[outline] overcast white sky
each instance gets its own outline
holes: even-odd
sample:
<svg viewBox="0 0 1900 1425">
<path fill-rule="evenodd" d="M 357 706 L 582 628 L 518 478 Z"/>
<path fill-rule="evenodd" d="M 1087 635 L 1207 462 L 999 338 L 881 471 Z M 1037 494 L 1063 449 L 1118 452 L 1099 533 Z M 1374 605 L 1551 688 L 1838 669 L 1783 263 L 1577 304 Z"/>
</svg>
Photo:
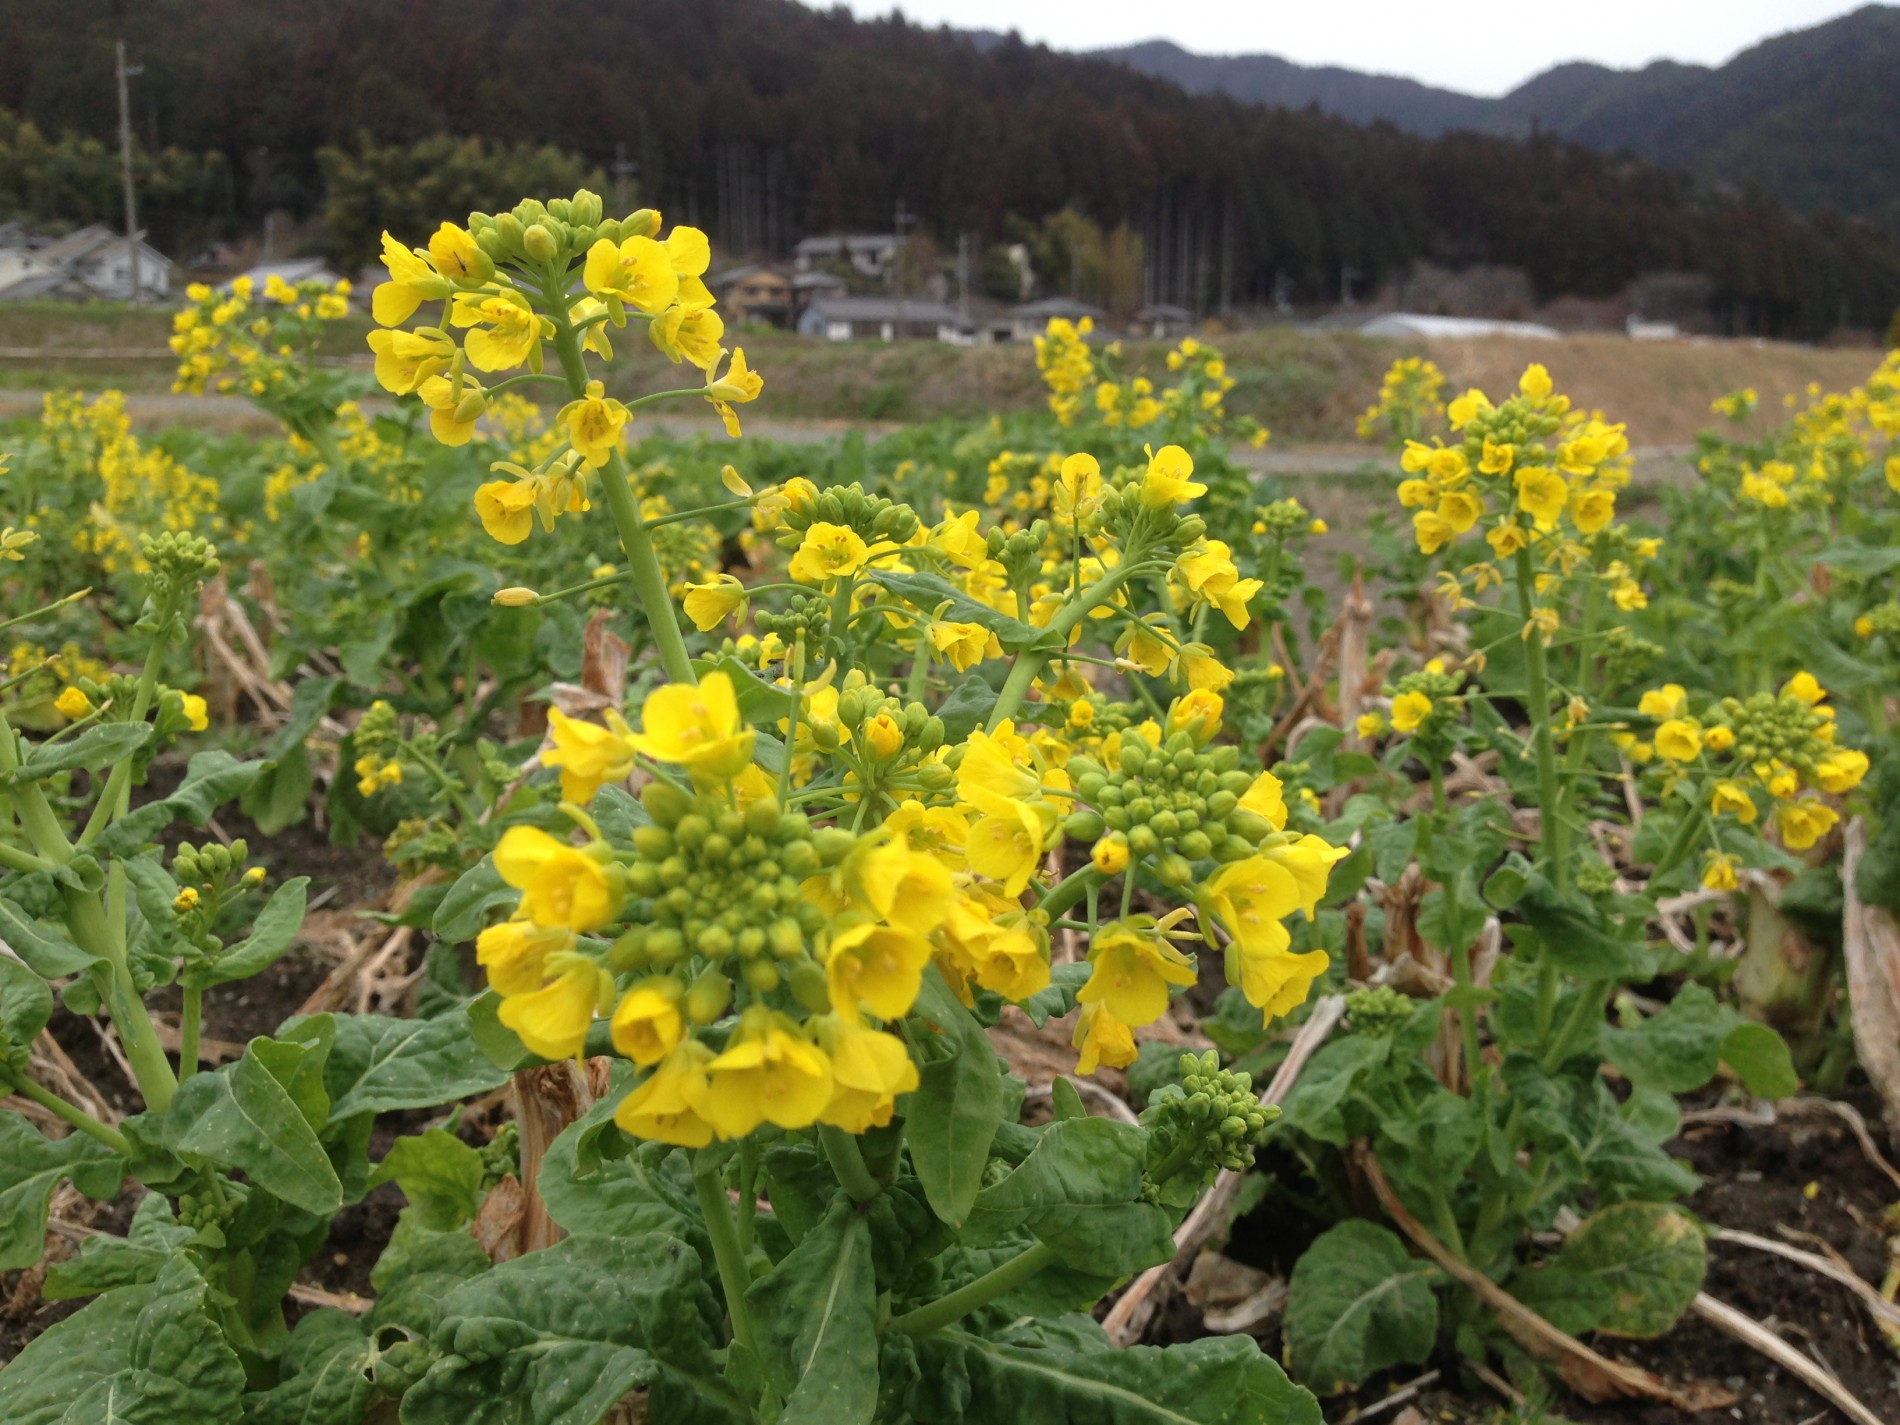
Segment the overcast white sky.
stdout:
<svg viewBox="0 0 1900 1425">
<path fill-rule="evenodd" d="M 1581 58 L 1628 69 L 1661 57 L 1716 65 L 1767 36 L 1809 26 L 1860 7 L 1861 0 L 1599 0 L 1583 5 L 1517 0 L 1459 0 L 1449 5 L 1393 0 L 1191 0 L 1169 6 L 1116 0 L 956 0 L 846 0 L 858 16 L 886 15 L 898 7 L 915 23 L 1020 32 L 1025 38 L 1065 49 L 1090 49 L 1164 37 L 1200 53 L 1271 53 L 1305 64 L 1334 64 L 1364 71 L 1405 75 L 1436 86 L 1487 95 L 1501 94 L 1553 64 Z"/>
</svg>

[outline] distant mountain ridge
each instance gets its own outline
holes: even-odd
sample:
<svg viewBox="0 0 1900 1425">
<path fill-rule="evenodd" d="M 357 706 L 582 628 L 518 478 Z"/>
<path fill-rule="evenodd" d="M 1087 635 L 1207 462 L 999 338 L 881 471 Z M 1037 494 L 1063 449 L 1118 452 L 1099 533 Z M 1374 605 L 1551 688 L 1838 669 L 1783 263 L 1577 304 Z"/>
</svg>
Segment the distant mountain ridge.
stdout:
<svg viewBox="0 0 1900 1425">
<path fill-rule="evenodd" d="M 1828 207 L 1900 223 L 1900 6 L 1873 3 L 1824 24 L 1768 38 L 1717 68 L 1665 61 L 1628 71 L 1582 62 L 1558 65 L 1495 100 L 1395 77 L 1297 64 L 1269 54 L 1201 56 L 1163 40 L 1091 53 L 1196 92 L 1286 108 L 1314 107 L 1356 123 L 1386 122 L 1426 137 L 1462 130 L 1520 137 L 1538 128 L 1603 151 L 1627 150 L 1720 183 L 1758 186 L 1804 212 Z"/>
</svg>

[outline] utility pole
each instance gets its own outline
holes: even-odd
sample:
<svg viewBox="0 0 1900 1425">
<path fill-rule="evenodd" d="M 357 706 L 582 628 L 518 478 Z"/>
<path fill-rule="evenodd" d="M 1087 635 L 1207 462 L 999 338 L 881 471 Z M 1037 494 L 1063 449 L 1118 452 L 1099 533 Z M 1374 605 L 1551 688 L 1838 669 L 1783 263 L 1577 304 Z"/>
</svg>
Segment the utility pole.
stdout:
<svg viewBox="0 0 1900 1425">
<path fill-rule="evenodd" d="M 615 147 L 615 158 L 611 170 L 614 182 L 614 206 L 613 211 L 616 216 L 623 216 L 629 211 L 632 195 L 629 181 L 639 170 L 639 165 L 628 158 L 625 143 L 617 141 Z"/>
<path fill-rule="evenodd" d="M 970 324 L 971 244 L 971 234 L 966 230 L 959 233 L 958 246 L 958 278 L 959 314 L 964 327 L 968 328 Z"/>
<path fill-rule="evenodd" d="M 120 38 L 116 48 L 116 69 L 125 214 L 125 228 L 130 270 L 131 300 L 136 305 L 142 300 L 139 249 L 140 234 L 138 227 L 133 168 L 133 145 L 129 114 L 128 79 L 142 72 L 142 66 L 127 68 L 125 42 Z"/>
</svg>

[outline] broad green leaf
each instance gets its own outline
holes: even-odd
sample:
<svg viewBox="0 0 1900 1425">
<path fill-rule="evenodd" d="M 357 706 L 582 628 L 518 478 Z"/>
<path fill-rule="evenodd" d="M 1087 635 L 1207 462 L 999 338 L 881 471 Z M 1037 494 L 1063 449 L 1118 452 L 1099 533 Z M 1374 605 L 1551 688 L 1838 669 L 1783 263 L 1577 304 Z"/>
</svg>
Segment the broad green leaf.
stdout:
<svg viewBox="0 0 1900 1425">
<path fill-rule="evenodd" d="M 1438 1309 L 1432 1286 L 1440 1274 L 1430 1262 L 1411 1257 L 1398 1237 L 1386 1227 L 1360 1219 L 1349 1219 L 1324 1232 L 1303 1254 L 1291 1274 L 1284 1332 L 1286 1355 L 1293 1376 L 1325 1396 L 1356 1385 L 1385 1367 L 1422 1363 L 1431 1352 L 1437 1337 Z"/>
<path fill-rule="evenodd" d="M 1884 545 L 1866 545 L 1851 541 L 1844 541 L 1829 545 L 1812 556 L 1814 562 L 1860 575 L 1875 576 L 1886 574 L 1900 567 L 1900 546 Z"/>
<path fill-rule="evenodd" d="M 1688 1310 L 1702 1287 L 1707 1271 L 1706 1239 L 1701 1229 L 1686 1213 L 1668 1204 L 1632 1201 L 1605 1208 L 1589 1217 L 1566 1241 L 1556 1266 L 1574 1276 L 1594 1276 L 1612 1289 L 1613 1308 L 1594 1328 L 1617 1335 L 1643 1338 L 1661 1336 Z"/>
<path fill-rule="evenodd" d="M 117 1288 L 36 1338 L 0 1375 L 0 1420 L 16 1425 L 195 1425 L 204 1422 L 233 1422 L 242 1418 L 243 1369 L 210 1311 L 207 1285 L 187 1256 L 174 1256 L 152 1283 Z"/>
<path fill-rule="evenodd" d="M 1750 1092 L 1766 1099 L 1789 1098 L 1799 1090 L 1800 1080 L 1794 1068 L 1788 1046 L 1779 1033 L 1767 1025 L 1754 1022 L 1742 1022 L 1734 1025 L 1722 1040 L 1719 1051 L 1720 1058 L 1732 1068 Z"/>
<path fill-rule="evenodd" d="M 295 1047 L 261 1039 L 252 1041 L 240 1059 L 213 1072 L 199 1072 L 181 1086 L 161 1125 L 161 1142 L 174 1153 L 197 1155 L 225 1167 L 242 1170 L 254 1185 L 293 1206 L 321 1216 L 337 1211 L 343 1203 L 342 1185 L 316 1132 L 289 1091 L 261 1056 L 260 1049 L 282 1051 Z"/>
<path fill-rule="evenodd" d="M 437 1230 L 452 1230 L 471 1220 L 480 1204 L 483 1170 L 481 1154 L 443 1128 L 430 1128 L 423 1133 L 398 1139 L 368 1178 L 369 1190 L 392 1180 L 401 1189 L 422 1225 Z"/>
<path fill-rule="evenodd" d="M 153 730 L 149 724 L 114 722 L 93 725 L 69 739 L 33 747 L 20 766 L 5 778 L 7 784 L 16 786 L 47 778 L 62 772 L 81 769 L 97 771 L 140 749 L 150 737 Z"/>
<path fill-rule="evenodd" d="M 1527 888 L 1532 870 L 1531 863 L 1520 853 L 1514 851 L 1507 853 L 1503 863 L 1485 880 L 1482 893 L 1484 900 L 1495 910 L 1507 910 L 1516 904 Z"/>
<path fill-rule="evenodd" d="M 24 1073 L 30 1058 L 32 1045 L 51 1018 L 54 1002 L 52 991 L 44 979 L 20 960 L 0 954 L 0 1064 L 7 1064 Z"/>
<path fill-rule="evenodd" d="M 1322 1425 L 1322 1415 L 1312 1395 L 1291 1383 L 1278 1365 L 1249 1337 L 1212 1337 L 1177 1346 L 1115 1349 L 1087 1317 L 1034 1324 L 992 1340 L 952 1329 L 917 1341 L 924 1379 L 936 1388 L 916 1417 L 922 1425 L 956 1422 L 1070 1422 L 1085 1425 Z"/>
<path fill-rule="evenodd" d="M 193 1229 L 178 1223 L 167 1198 L 160 1192 L 148 1192 L 135 1210 L 127 1237 L 123 1238 L 101 1233 L 85 1239 L 77 1255 L 50 1265 L 42 1287 L 42 1296 L 48 1300 L 75 1299 L 123 1286 L 154 1282 L 165 1264 L 198 1234 Z"/>
<path fill-rule="evenodd" d="M 378 1297 L 366 1323 L 373 1331 L 394 1326 L 423 1336 L 433 1331 L 441 1316 L 445 1301 L 462 1283 L 485 1274 L 493 1264 L 467 1229 L 439 1231 L 423 1227 L 410 1209 L 400 1213 L 396 1225 L 371 1274 L 371 1284 Z"/>
<path fill-rule="evenodd" d="M 324 1074 L 333 1118 L 435 1106 L 496 1088 L 507 1080 L 507 1073 L 491 1064 L 474 1040 L 466 1011 L 457 1009 L 428 1020 L 403 1020 L 379 1016 L 336 1015 L 336 1037 Z"/>
<path fill-rule="evenodd" d="M 1092 969 L 1087 963 L 1077 961 L 1051 967 L 1049 985 L 1019 1006 L 1039 1029 L 1050 1019 L 1063 1017 L 1073 1011 L 1076 1005 L 1075 994 L 1088 979 Z M 1259 1019 L 1257 1011 L 1253 1017 Z"/>
<path fill-rule="evenodd" d="M 180 819 L 202 827 L 222 805 L 248 791 L 269 766 L 263 761 L 240 762 L 222 749 L 196 753 L 190 760 L 184 780 L 173 794 L 130 811 L 104 830 L 94 845 L 100 855 L 126 856 L 134 853 L 147 843 L 156 840 L 169 825 Z"/>
<path fill-rule="evenodd" d="M 1141 1200 L 1147 1134 L 1141 1128 L 1099 1117 L 1053 1122 L 1038 1135 L 1036 1147 L 1021 1165 L 979 1194 L 966 1222 L 966 1238 L 976 1246 L 1017 1228 L 1026 1229 L 1059 1254 L 1064 1263 L 1099 1275 L 1122 1276 L 1173 1257 L 1172 1220 L 1162 1207 Z"/>
<path fill-rule="evenodd" d="M 1690 1092 L 1706 1084 L 1716 1074 L 1720 1047 L 1737 1017 L 1733 1010 L 1719 1003 L 1711 992 L 1699 983 L 1685 983 L 1665 1009 L 1631 1029 L 1607 1031 L 1604 1037 L 1606 1058 L 1633 1083 L 1677 1094 Z"/>
<path fill-rule="evenodd" d="M 998 697 L 998 690 L 975 669 L 967 672 L 936 711 L 943 724 L 947 743 L 965 740 L 972 731 L 986 723 Z"/>
<path fill-rule="evenodd" d="M 1341 1113 L 1342 1106 L 1360 1078 L 1384 1064 L 1390 1054 L 1391 1038 L 1383 1035 L 1353 1034 L 1326 1044 L 1313 1057 L 1284 1106 L 1288 1122 L 1308 1136 L 1343 1147 L 1350 1137 Z"/>
<path fill-rule="evenodd" d="M 322 1309 L 301 1319 L 277 1360 L 280 1379 L 273 1388 L 246 1398 L 245 1425 L 360 1425 L 379 1393 L 369 1374 L 379 1353 L 358 1319 L 335 1309 Z"/>
<path fill-rule="evenodd" d="M 307 751 L 300 744 L 292 747 L 278 757 L 267 774 L 259 778 L 240 799 L 241 809 L 269 836 L 302 821 L 314 783 L 314 774 Z"/>
<path fill-rule="evenodd" d="M 493 1067 L 509 1073 L 538 1058 L 529 1051 L 515 1032 L 500 1022 L 498 1013 L 503 998 L 490 987 L 478 995 L 466 1005 L 472 1037 Z"/>
<path fill-rule="evenodd" d="M 101 1172 L 119 1158 L 92 1138 L 76 1132 L 59 1141 L 45 1138 L 16 1113 L 0 1112 L 0 1270 L 17 1270 L 32 1266 L 43 1254 L 47 1208 L 52 1191 L 62 1177 L 84 1173 L 89 1166 Z"/>
<path fill-rule="evenodd" d="M 51 980 L 82 974 L 104 961 L 77 947 L 61 924 L 38 921 L 10 900 L 0 896 L 0 937 L 15 954 L 44 979 Z"/>
<path fill-rule="evenodd" d="M 473 940 L 485 925 L 489 910 L 501 905 L 513 905 L 520 893 L 505 883 L 494 867 L 492 857 L 486 857 L 461 875 L 442 898 L 437 907 L 433 924 L 434 933 L 445 942 L 456 943 Z"/>
<path fill-rule="evenodd" d="M 768 1368 L 776 1373 L 785 1403 L 779 1425 L 871 1425 L 878 1396 L 877 1298 L 869 1222 L 850 1198 L 840 1194 L 822 1220 L 746 1294 Z"/>
<path fill-rule="evenodd" d="M 555 1223 L 574 1235 L 631 1238 L 653 1233 L 676 1237 L 709 1254 L 710 1244 L 701 1226 L 687 1156 L 662 1143 L 642 1143 L 620 1157 L 603 1157 L 593 1140 L 608 1134 L 625 1142 L 611 1118 L 621 1092 L 606 1095 L 589 1113 L 556 1136 L 544 1157 L 536 1187 Z"/>
<path fill-rule="evenodd" d="M 1551 1152 L 1558 1165 L 1571 1176 L 1588 1180 L 1604 1202 L 1639 1200 L 1669 1202 L 1694 1191 L 1700 1182 L 1694 1173 L 1664 1153 L 1645 1128 L 1625 1119 L 1615 1099 L 1594 1069 L 1583 1079 L 1548 1076 L 1528 1054 L 1514 1053 L 1507 1056 L 1500 1071 L 1514 1101 L 1522 1106 L 1524 1133 L 1531 1146 Z"/>
<path fill-rule="evenodd" d="M 1005 652 L 1014 653 L 1043 642 L 1048 632 L 1003 614 L 973 599 L 940 575 L 929 573 L 908 573 L 869 569 L 867 575 L 913 608 L 927 615 L 935 615 L 938 609 L 947 604 L 941 617 L 949 621 L 975 624 L 992 632 Z"/>
<path fill-rule="evenodd" d="M 187 970 L 180 978 L 185 987 L 203 989 L 251 977 L 269 967 L 291 947 L 303 923 L 309 877 L 297 877 L 280 885 L 259 913 L 247 938 L 223 950 L 215 960 Z"/>
<path fill-rule="evenodd" d="M 1612 934 L 1597 907 L 1586 898 L 1573 892 L 1561 895 L 1541 876 L 1532 876 L 1517 906 L 1555 966 L 1565 974 L 1583 980 L 1641 980 L 1651 972 L 1651 957 L 1643 944 Z"/>
<path fill-rule="evenodd" d="M 934 965 L 927 970 L 911 1021 L 906 1026 L 921 1066 L 919 1088 L 903 1101 L 911 1160 L 931 1207 L 944 1222 L 960 1227 L 968 1215 L 980 1189 L 1001 1109 L 1002 1087 L 996 1057 L 985 1032 L 948 987 Z M 914 1022 L 919 1017 L 942 1033 L 940 1038 Z"/>
<path fill-rule="evenodd" d="M 500 1265 L 448 1293 L 432 1340 L 442 1355 L 403 1399 L 403 1425 L 593 1425 L 626 1394 L 645 1387 L 650 1420 L 739 1424 L 751 1418 L 718 1378 L 713 1322 L 720 1316 L 692 1249 L 677 1240 L 651 1234 L 635 1240 L 571 1237 L 555 1246 Z"/>
</svg>

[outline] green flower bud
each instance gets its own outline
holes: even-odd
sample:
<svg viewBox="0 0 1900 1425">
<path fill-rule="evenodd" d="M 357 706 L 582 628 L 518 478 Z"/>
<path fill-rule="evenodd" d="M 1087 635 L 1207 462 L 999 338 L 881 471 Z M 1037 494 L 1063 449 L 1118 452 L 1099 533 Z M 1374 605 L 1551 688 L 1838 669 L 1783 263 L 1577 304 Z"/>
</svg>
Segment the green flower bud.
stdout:
<svg viewBox="0 0 1900 1425">
<path fill-rule="evenodd" d="M 664 782 L 656 781 L 648 784 L 641 792 L 641 803 L 659 826 L 672 828 L 693 806 L 692 800 L 683 790 Z"/>
<path fill-rule="evenodd" d="M 733 990 L 732 982 L 721 972 L 709 968 L 695 980 L 686 997 L 685 1012 L 691 1022 L 702 1025 L 711 1024 L 723 1016 L 731 1002 Z"/>
</svg>

